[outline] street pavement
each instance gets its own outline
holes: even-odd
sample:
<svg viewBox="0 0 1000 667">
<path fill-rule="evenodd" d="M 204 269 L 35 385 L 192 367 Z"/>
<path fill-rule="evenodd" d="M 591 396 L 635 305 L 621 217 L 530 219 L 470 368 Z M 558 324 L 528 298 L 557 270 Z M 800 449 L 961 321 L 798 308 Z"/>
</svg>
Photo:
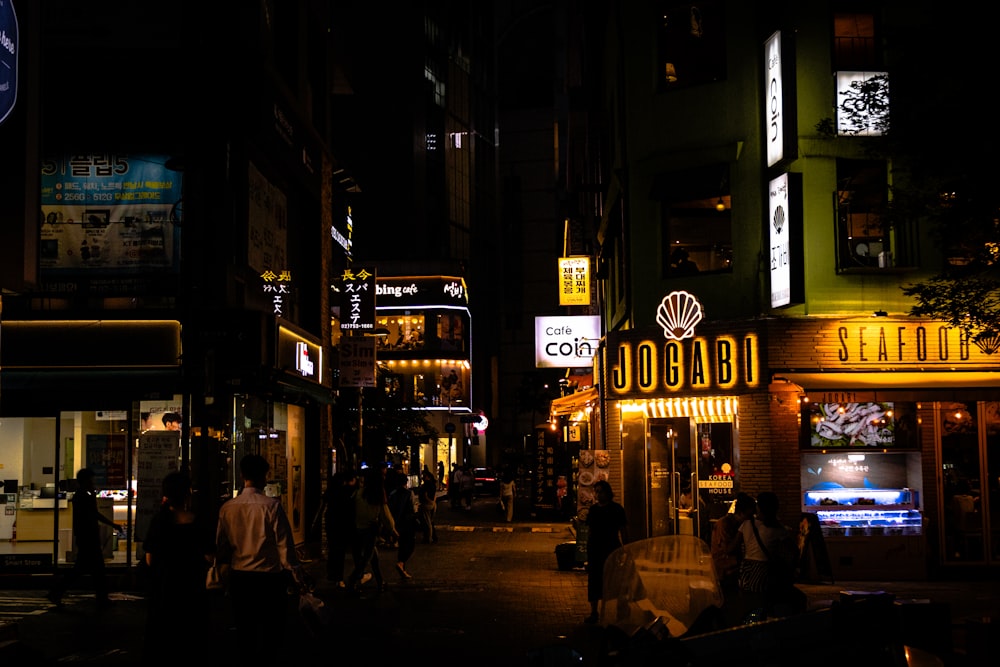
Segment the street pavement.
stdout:
<svg viewBox="0 0 1000 667">
<path fill-rule="evenodd" d="M 585 569 L 559 570 L 555 553 L 557 545 L 575 540 L 570 522 L 531 516 L 525 508 L 511 525 L 503 522 L 491 499 L 482 498 L 469 510 L 453 510 L 441 501 L 436 517 L 441 536 L 437 544 L 419 544 L 407 567 L 414 578 L 403 581 L 395 571 L 395 550 L 382 549 L 382 568 L 390 589 L 379 595 L 371 583 L 359 599 L 349 597 L 325 578 L 325 561 L 319 556 L 309 563 L 318 595 L 325 601 L 330 623 L 316 633 L 300 620 L 292 597 L 287 610 L 260 610 L 286 625 L 285 662 L 290 665 L 306 660 L 330 663 L 361 656 L 370 665 L 462 659 L 477 667 L 524 665 L 555 667 L 574 664 L 589 667 L 640 664 L 640 651 L 608 656 L 608 630 L 581 622 L 588 612 Z M 896 614 L 905 619 L 905 641 L 934 653 L 947 667 L 980 667 L 994 653 L 991 629 L 1000 617 L 1000 581 L 839 582 L 803 585 L 812 611 L 793 623 L 776 621 L 684 640 L 685 665 L 829 665 L 818 658 L 853 639 L 837 634 L 844 629 L 827 614 L 857 600 L 890 600 Z M 141 592 L 122 585 L 110 610 L 99 613 L 85 590 L 71 593 L 59 611 L 46 601 L 47 578 L 37 577 L 23 588 L 0 590 L 0 664 L 13 657 L 35 666 L 70 662 L 109 665 L 140 665 L 146 605 Z M 218 639 L 207 647 L 191 646 L 192 659 L 201 664 L 232 656 L 232 630 L 224 596 L 213 598 L 213 635 Z M 856 640 L 875 631 L 849 627 Z M 796 651 L 796 641 L 808 647 L 809 657 Z M 884 618 L 867 625 L 892 627 Z M 185 637 L 181 620 L 177 634 L 179 642 Z M 657 665 L 683 664 L 659 659 Z M 733 650 L 745 659 L 733 662 Z"/>
</svg>

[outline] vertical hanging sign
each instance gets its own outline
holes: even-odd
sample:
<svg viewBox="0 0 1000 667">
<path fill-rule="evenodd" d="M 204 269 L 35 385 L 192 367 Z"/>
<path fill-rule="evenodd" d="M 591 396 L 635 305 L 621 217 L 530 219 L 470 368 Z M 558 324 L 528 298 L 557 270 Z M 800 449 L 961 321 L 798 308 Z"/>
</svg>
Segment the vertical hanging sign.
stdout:
<svg viewBox="0 0 1000 667">
<path fill-rule="evenodd" d="M 764 98 L 766 107 L 764 113 L 766 124 L 766 145 L 767 167 L 773 166 L 785 157 L 784 148 L 783 89 L 781 51 L 781 32 L 775 32 L 768 39 L 765 45 L 765 56 L 764 79 L 765 93 Z"/>
<path fill-rule="evenodd" d="M 375 325 L 376 271 L 374 267 L 351 267 L 344 270 L 341 279 L 341 330 L 353 334 L 374 333 Z"/>
<path fill-rule="evenodd" d="M 17 19 L 12 0 L 0 0 L 0 123 L 4 122 L 13 109 L 16 101 L 17 89 L 18 59 L 17 49 L 19 36 L 19 31 Z"/>
<path fill-rule="evenodd" d="M 559 257 L 559 306 L 582 305 L 590 305 L 590 258 L 586 256 Z"/>
<path fill-rule="evenodd" d="M 769 182 L 769 220 L 771 308 L 789 305 L 791 298 L 790 246 L 789 239 L 790 220 L 788 218 L 789 210 L 789 183 L 788 174 L 783 174 Z"/>
</svg>

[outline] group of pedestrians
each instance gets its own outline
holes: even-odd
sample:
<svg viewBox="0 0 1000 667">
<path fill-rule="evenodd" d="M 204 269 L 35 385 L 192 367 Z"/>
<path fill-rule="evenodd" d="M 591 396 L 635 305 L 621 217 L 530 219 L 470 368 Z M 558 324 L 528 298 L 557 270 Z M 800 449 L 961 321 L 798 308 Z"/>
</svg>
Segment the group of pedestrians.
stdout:
<svg viewBox="0 0 1000 667">
<path fill-rule="evenodd" d="M 179 623 L 185 624 L 185 636 L 202 637 L 213 625 L 210 617 L 212 606 L 206 580 L 210 567 L 222 569 L 237 645 L 222 649 L 247 663 L 261 661 L 273 665 L 283 650 L 284 615 L 289 611 L 289 591 L 307 591 L 314 586 L 298 555 L 291 526 L 280 500 L 264 493 L 269 465 L 264 457 L 251 453 L 240 460 L 241 491 L 219 507 L 217 518 L 194 511 L 191 477 L 184 471 L 170 472 L 162 481 L 162 501 L 142 542 L 148 609 L 144 662 L 153 665 L 174 665 L 184 660 L 189 643 L 176 641 Z M 395 570 L 402 579 L 412 578 L 405 565 L 413 553 L 420 526 L 427 543 L 437 542 L 434 520 L 437 479 L 425 468 L 417 495 L 410 489 L 407 475 L 382 466 L 366 468 L 360 478 L 352 472 L 336 472 L 323 498 L 328 546 L 327 573 L 331 581 L 357 596 L 366 582 L 373 578 L 379 593 L 387 589 L 379 558 L 379 544 L 390 544 L 396 548 Z M 55 579 L 47 598 L 59 607 L 66 590 L 86 574 L 92 576 L 98 611 L 110 607 L 99 524 L 116 525 L 98 510 L 93 470 L 84 467 L 77 474 L 78 489 L 72 497 L 76 554 L 73 569 Z M 349 576 L 345 577 L 346 553 L 351 552 L 354 564 Z"/>
<path fill-rule="evenodd" d="M 415 492 L 410 488 L 408 475 L 398 470 L 390 470 L 384 465 L 365 469 L 360 480 L 352 473 L 340 472 L 335 474 L 324 496 L 323 508 L 327 543 L 327 577 L 336 587 L 348 589 L 349 594 L 358 596 L 366 582 L 374 578 L 377 592 L 384 592 L 388 586 L 382 571 L 379 550 L 379 545 L 392 545 L 396 551 L 395 569 L 402 580 L 413 578 L 405 566 L 414 552 L 418 534 L 422 532 L 426 544 L 438 542 L 435 526 L 437 479 L 426 467 L 422 472 L 420 485 Z M 345 579 L 346 553 L 352 553 L 353 569 Z"/>
<path fill-rule="evenodd" d="M 711 552 L 725 602 L 720 619 L 723 626 L 727 627 L 778 616 L 804 612 L 806 608 L 806 595 L 795 586 L 800 560 L 799 534 L 783 524 L 778 517 L 779 502 L 776 493 L 767 491 L 759 494 L 756 499 L 744 493 L 738 494 L 732 512 L 717 520 L 711 539 Z"/>
<path fill-rule="evenodd" d="M 805 594 L 794 585 L 805 558 L 801 534 L 784 525 L 778 518 L 778 496 L 772 492 L 761 492 L 756 499 L 745 493 L 737 494 L 732 511 L 716 521 L 711 537 L 710 549 L 724 602 L 718 618 L 718 627 L 731 627 L 763 619 L 805 612 L 807 600 Z M 611 485 L 604 479 L 594 484 L 595 502 L 589 507 L 584 520 L 588 528 L 587 557 L 589 614 L 585 619 L 586 624 L 599 621 L 599 606 L 604 597 L 603 584 L 604 564 L 614 551 L 628 542 L 628 520 L 623 506 L 615 500 Z M 810 540 L 822 539 L 814 526 Z M 818 560 L 823 563 L 825 549 Z"/>
</svg>

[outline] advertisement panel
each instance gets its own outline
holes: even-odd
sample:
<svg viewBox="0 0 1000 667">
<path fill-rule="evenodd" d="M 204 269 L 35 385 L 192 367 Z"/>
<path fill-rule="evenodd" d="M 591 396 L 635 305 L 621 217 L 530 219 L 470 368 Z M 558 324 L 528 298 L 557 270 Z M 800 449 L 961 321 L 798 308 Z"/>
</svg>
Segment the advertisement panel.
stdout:
<svg viewBox="0 0 1000 667">
<path fill-rule="evenodd" d="M 166 168 L 167 156 L 144 155 L 82 154 L 70 156 L 56 156 L 42 161 L 41 191 L 40 270 L 50 276 L 82 273 L 131 274 L 143 272 L 175 272 L 179 270 L 180 227 L 182 222 L 182 174 Z"/>
<path fill-rule="evenodd" d="M 559 306 L 580 305 L 589 305 L 591 300 L 590 293 L 590 258 L 586 256 L 576 256 L 559 258 Z"/>
</svg>

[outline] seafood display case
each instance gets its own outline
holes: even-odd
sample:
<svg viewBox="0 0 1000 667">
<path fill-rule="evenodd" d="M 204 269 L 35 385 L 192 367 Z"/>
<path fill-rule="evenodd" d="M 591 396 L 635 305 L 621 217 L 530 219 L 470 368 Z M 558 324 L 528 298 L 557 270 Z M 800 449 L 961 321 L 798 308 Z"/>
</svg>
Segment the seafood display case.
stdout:
<svg viewBox="0 0 1000 667">
<path fill-rule="evenodd" d="M 921 453 L 915 443 L 915 413 L 910 405 L 881 402 L 817 403 L 803 407 L 800 471 L 802 512 L 814 513 L 819 521 L 835 579 L 922 578 L 926 576 L 925 539 L 921 507 L 923 479 Z"/>
<path fill-rule="evenodd" d="M 825 537 L 860 535 L 920 535 L 922 531 L 922 516 L 918 508 L 918 493 L 908 488 L 898 489 L 834 488 L 819 490 L 810 490 L 803 492 L 802 511 L 816 514 Z"/>
</svg>

